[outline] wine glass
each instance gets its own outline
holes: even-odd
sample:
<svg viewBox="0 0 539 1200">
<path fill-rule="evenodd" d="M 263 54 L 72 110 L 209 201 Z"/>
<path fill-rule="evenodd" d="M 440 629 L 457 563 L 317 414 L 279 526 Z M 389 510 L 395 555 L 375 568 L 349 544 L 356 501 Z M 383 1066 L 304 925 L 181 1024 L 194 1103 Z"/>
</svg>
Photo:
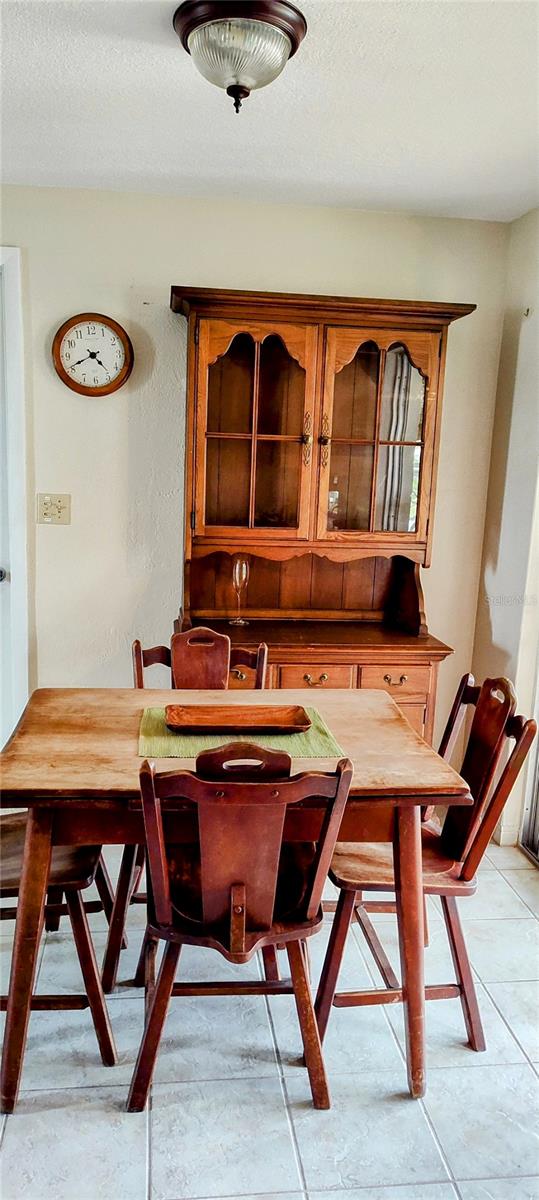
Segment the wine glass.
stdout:
<svg viewBox="0 0 539 1200">
<path fill-rule="evenodd" d="M 232 583 L 237 595 L 238 608 L 237 617 L 229 621 L 230 625 L 248 625 L 248 621 L 240 616 L 241 607 L 241 594 L 247 586 L 249 577 L 249 563 L 246 557 L 240 556 L 236 556 L 233 561 L 232 572 Z"/>
</svg>

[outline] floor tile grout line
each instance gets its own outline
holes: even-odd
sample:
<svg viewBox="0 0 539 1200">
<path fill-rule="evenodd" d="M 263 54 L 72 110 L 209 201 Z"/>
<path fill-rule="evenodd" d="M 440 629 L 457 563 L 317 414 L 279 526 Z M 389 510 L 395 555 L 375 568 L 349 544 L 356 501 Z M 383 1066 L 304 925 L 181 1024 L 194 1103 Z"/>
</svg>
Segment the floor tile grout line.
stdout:
<svg viewBox="0 0 539 1200">
<path fill-rule="evenodd" d="M 524 1046 L 496 1001 L 489 989 L 489 985 L 483 984 L 492 1004 L 502 1021 L 508 1029 L 517 1045 L 521 1050 L 530 1066 L 535 1069 L 534 1063 Z"/>
<path fill-rule="evenodd" d="M 264 998 L 266 1006 L 266 1011 L 271 1033 L 281 1089 L 287 1122 L 296 1162 L 296 1166 L 301 1184 L 300 1190 L 307 1200 L 307 1191 L 306 1180 L 298 1142 L 291 1112 L 288 1091 L 286 1087 L 284 1069 L 281 1054 L 269 1001 L 270 997 L 267 994 Z M 259 959 L 259 970 L 262 978 L 262 967 Z M 293 997 L 289 995 L 288 1000 L 292 1001 Z"/>
<path fill-rule="evenodd" d="M 152 1183 L 153 1151 L 153 1080 L 150 1087 L 149 1096 L 147 1106 L 147 1168 L 146 1172 L 147 1182 L 147 1200 L 152 1200 Z"/>
<path fill-rule="evenodd" d="M 290 1136 L 293 1147 L 296 1164 L 301 1184 L 300 1190 L 306 1200 L 308 1199 L 306 1178 L 292 1114 L 290 1098 L 287 1090 L 285 1072 L 270 1004 L 269 1005 L 270 996 L 266 994 L 265 999 L 267 1015 L 270 1027 L 279 1074 L 279 1078 Z M 262 978 L 262 966 L 259 958 L 259 970 Z M 294 996 L 288 996 L 291 1003 Z M 301 1036 L 298 1019 L 298 1029 Z"/>
<path fill-rule="evenodd" d="M 285 1076 L 283 1074 L 280 1080 L 284 1106 L 292 1144 L 296 1161 L 296 1165 L 301 1183 L 301 1190 L 306 1198 L 308 1196 L 308 1192 L 304 1167 L 294 1122 L 290 1098 L 287 1089 Z"/>
<path fill-rule="evenodd" d="M 528 903 L 520 894 L 507 877 L 503 872 L 500 872 L 504 880 L 508 885 L 520 901 L 529 911 L 534 918 L 534 919 L 539 920 L 539 914 L 534 911 Z M 529 870 L 524 873 L 529 874 Z"/>
<path fill-rule="evenodd" d="M 171 1197 L 167 1200 L 248 1200 L 252 1197 L 262 1200 L 266 1197 L 275 1197 L 295 1195 L 300 1196 L 303 1194 L 302 1190 L 299 1186 L 296 1188 L 270 1192 L 266 1189 L 262 1192 L 232 1193 L 210 1194 L 200 1197 Z M 305 1193 L 305 1200 L 308 1200 L 307 1193 Z M 337 1200 L 338 1196 L 338 1191 L 335 1194 Z"/>
<path fill-rule="evenodd" d="M 419 1103 L 426 1124 L 430 1132 L 450 1181 L 453 1185 L 457 1184 L 453 1173 L 425 1105 L 423 1098 L 419 1098 Z M 383 1015 L 396 1045 L 404 1067 L 406 1068 L 406 1055 L 396 1032 L 385 1010 L 386 1005 L 382 1005 Z M 376 985 L 376 979 L 368 963 L 366 962 L 367 970 L 372 982 Z M 457 1192 L 458 1200 L 462 1200 L 460 1193 L 457 1188 Z M 352 935 L 355 939 L 355 931 L 352 926 Z M 428 1084 L 428 1062 L 427 1064 L 427 1086 Z"/>
</svg>

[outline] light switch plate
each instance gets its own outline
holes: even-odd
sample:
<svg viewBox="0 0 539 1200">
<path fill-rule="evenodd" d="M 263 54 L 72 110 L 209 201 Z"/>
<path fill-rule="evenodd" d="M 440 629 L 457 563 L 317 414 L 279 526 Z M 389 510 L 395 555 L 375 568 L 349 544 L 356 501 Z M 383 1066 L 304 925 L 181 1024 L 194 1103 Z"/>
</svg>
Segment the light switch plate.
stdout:
<svg viewBox="0 0 539 1200">
<path fill-rule="evenodd" d="M 67 525 L 71 523 L 71 498 L 70 494 L 63 494 L 43 493 L 37 495 L 37 523 L 56 524 L 60 524 Z"/>
</svg>

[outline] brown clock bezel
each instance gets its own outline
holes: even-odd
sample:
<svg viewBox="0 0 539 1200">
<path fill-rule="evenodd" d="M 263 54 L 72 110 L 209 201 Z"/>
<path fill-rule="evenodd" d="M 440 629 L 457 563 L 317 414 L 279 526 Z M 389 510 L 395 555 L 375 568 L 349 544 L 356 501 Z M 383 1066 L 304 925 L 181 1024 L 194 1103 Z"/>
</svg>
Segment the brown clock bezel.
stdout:
<svg viewBox="0 0 539 1200">
<path fill-rule="evenodd" d="M 98 397 L 108 395 L 118 390 L 126 382 L 130 375 L 134 364 L 134 352 L 132 343 L 124 328 L 112 318 L 100 313 L 91 312 L 77 314 L 66 320 L 58 329 L 53 340 L 52 349 L 52 358 L 55 369 L 62 382 L 72 390 L 82 395 Z M 124 348 L 125 359 L 123 367 L 115 380 L 100 387 L 88 387 L 72 379 L 64 369 L 60 356 L 60 348 L 63 339 L 70 329 L 84 321 L 102 322 L 108 326 L 120 339 Z"/>
</svg>

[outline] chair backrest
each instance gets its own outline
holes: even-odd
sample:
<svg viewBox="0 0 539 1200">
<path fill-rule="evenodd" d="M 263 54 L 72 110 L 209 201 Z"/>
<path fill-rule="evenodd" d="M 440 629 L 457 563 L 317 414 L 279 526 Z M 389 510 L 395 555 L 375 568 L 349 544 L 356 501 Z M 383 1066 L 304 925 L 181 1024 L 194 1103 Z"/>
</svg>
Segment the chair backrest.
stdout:
<svg viewBox="0 0 539 1200">
<path fill-rule="evenodd" d="M 464 861 L 460 877 L 465 880 L 472 879 L 477 870 L 529 751 L 537 731 L 536 721 L 517 715 L 509 717 L 505 730 L 505 742 L 514 738 L 515 744 L 502 772 L 485 805 L 481 819 L 476 829 Z"/>
<path fill-rule="evenodd" d="M 235 676 L 241 682 L 246 681 L 245 668 L 254 674 L 252 685 L 255 689 L 263 689 L 265 685 L 268 653 L 268 646 L 262 642 L 255 651 L 242 647 L 233 647 L 230 651 L 229 674 Z M 145 650 L 138 639 L 132 643 L 133 682 L 134 688 L 145 688 L 144 669 L 153 665 L 160 664 L 171 669 L 171 686 L 174 686 L 171 649 L 166 646 L 155 646 Z M 179 661 L 185 652 L 179 645 L 175 651 L 175 669 L 178 678 L 182 678 L 184 672 Z M 196 678 L 191 684 L 185 682 L 175 685 L 183 688 L 210 687 L 223 687 L 221 683 L 217 684 L 213 682 L 205 684 L 197 682 Z M 193 676 L 193 661 L 192 652 L 188 651 L 189 656 L 185 666 L 185 675 Z M 222 635 L 203 630 L 212 634 L 211 645 L 215 644 L 215 639 L 221 639 Z M 202 644 L 207 650 L 208 644 L 204 639 Z M 173 635 L 173 641 L 180 635 Z M 188 631 L 191 636 L 196 631 Z M 228 686 L 228 680 L 224 686 Z"/>
<path fill-rule="evenodd" d="M 152 665 L 161 664 L 169 668 L 171 667 L 171 653 L 170 648 L 163 646 L 156 646 L 143 650 L 140 640 L 136 639 L 132 644 L 133 684 L 135 688 L 144 688 L 144 668 L 148 667 Z"/>
<path fill-rule="evenodd" d="M 443 759 L 450 760 L 452 754 L 469 705 L 476 705 L 480 694 L 480 686 L 476 686 L 474 676 L 470 673 L 466 673 L 461 679 L 453 703 L 440 743 L 438 752 Z"/>
<path fill-rule="evenodd" d="M 267 643 L 261 643 L 256 650 L 251 650 L 241 647 L 232 647 L 230 654 L 230 674 L 235 677 L 241 682 L 245 681 L 246 677 L 242 667 L 254 672 L 253 685 L 255 689 L 263 689 L 265 685 L 268 651 Z"/>
<path fill-rule="evenodd" d="M 458 692 L 448 724 L 448 744 L 452 737 L 456 738 L 466 704 L 476 705 L 463 760 L 458 772 L 466 780 L 473 799 L 473 806 L 453 806 L 449 808 L 442 830 L 442 843 L 445 851 L 456 861 L 462 862 L 468 853 L 483 816 L 487 800 L 506 741 L 506 725 L 516 708 L 516 698 L 513 686 L 509 680 L 502 677 L 485 680 L 480 688 L 461 682 L 462 693 L 459 701 Z M 453 719 L 453 729 L 449 729 Z"/>
<path fill-rule="evenodd" d="M 201 626 L 173 635 L 171 641 L 171 655 L 172 687 L 179 689 L 227 689 L 230 664 L 230 637 Z"/>
<path fill-rule="evenodd" d="M 290 759 L 287 754 L 262 749 L 249 743 L 234 743 L 198 757 L 195 772 L 185 771 L 156 774 L 148 761 L 141 766 L 140 777 L 151 894 L 156 923 L 166 928 L 174 924 L 175 910 L 170 878 L 175 848 L 167 848 L 163 820 L 162 804 L 189 801 L 196 805 L 199 831 L 201 921 L 191 921 L 201 935 L 210 931 L 226 952 L 244 961 L 272 926 L 286 813 L 290 805 L 317 797 L 325 799 L 321 832 L 305 871 L 306 876 L 299 906 L 291 920 L 312 921 L 320 910 L 322 893 L 350 786 L 353 768 L 349 760 L 340 760 L 335 773 L 307 772 L 290 777 Z"/>
</svg>

